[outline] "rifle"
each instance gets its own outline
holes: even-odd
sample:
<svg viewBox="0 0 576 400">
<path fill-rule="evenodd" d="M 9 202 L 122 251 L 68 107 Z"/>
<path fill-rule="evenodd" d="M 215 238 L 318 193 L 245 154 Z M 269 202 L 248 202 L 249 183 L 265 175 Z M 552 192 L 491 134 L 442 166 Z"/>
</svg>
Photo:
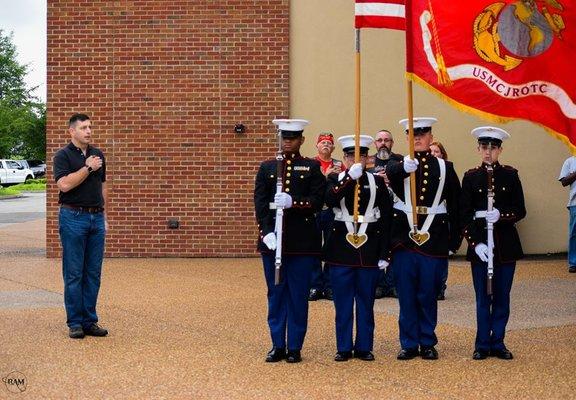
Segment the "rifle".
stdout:
<svg viewBox="0 0 576 400">
<path fill-rule="evenodd" d="M 276 207 L 275 233 L 276 239 L 275 262 L 275 285 L 280 284 L 280 273 L 282 262 L 282 243 L 283 221 L 283 207 Z M 283 158 L 282 143 L 281 130 L 278 128 L 278 150 L 276 154 L 277 167 L 277 171 L 276 194 L 282 193 L 283 187 Z"/>
<path fill-rule="evenodd" d="M 488 255 L 487 278 L 487 292 L 488 296 L 491 296 L 493 292 L 493 288 L 494 260 L 493 261 L 494 238 L 493 231 L 494 227 L 492 222 L 487 222 L 487 239 Z M 488 177 L 487 181 L 488 185 L 487 190 L 487 213 L 493 210 L 494 195 L 493 184 L 493 171 L 492 160 L 490 160 L 490 163 L 487 167 L 487 173 Z M 490 144 L 490 153 L 492 150 L 492 144 Z"/>
</svg>

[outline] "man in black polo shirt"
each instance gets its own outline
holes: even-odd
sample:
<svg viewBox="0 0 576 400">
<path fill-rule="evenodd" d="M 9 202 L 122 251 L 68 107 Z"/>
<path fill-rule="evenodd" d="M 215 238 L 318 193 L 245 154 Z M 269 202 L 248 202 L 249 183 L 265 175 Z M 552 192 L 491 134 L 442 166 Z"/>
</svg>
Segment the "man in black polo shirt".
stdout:
<svg viewBox="0 0 576 400">
<path fill-rule="evenodd" d="M 101 270 L 104 252 L 106 225 L 104 206 L 107 202 L 105 160 L 102 151 L 90 145 L 91 139 L 91 121 L 86 114 L 73 114 L 69 121 L 69 131 L 71 135 L 71 142 L 56 153 L 53 160 L 54 175 L 59 191 L 59 230 L 62 247 L 62 256 L 64 287 L 64 298 L 70 338 L 81 339 L 86 335 L 95 336 L 106 336 L 109 332 L 97 325 L 96 303 L 100 286 Z"/>
</svg>

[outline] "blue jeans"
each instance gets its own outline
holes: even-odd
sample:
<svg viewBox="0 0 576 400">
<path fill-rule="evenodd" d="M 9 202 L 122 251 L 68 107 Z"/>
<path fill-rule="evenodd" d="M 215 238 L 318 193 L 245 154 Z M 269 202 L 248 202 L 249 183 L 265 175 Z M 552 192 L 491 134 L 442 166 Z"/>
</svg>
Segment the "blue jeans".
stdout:
<svg viewBox="0 0 576 400">
<path fill-rule="evenodd" d="M 576 205 L 568 207 L 570 215 L 569 228 L 569 236 L 568 257 L 568 262 L 569 266 L 576 266 Z"/>
<path fill-rule="evenodd" d="M 67 317 L 67 324 L 69 328 L 85 327 L 97 322 L 96 305 L 100 284 L 105 241 L 105 222 L 103 213 L 94 214 L 60 207 L 59 220 L 59 230 L 62 247 L 62 258 L 64 289 L 64 299 Z"/>
</svg>

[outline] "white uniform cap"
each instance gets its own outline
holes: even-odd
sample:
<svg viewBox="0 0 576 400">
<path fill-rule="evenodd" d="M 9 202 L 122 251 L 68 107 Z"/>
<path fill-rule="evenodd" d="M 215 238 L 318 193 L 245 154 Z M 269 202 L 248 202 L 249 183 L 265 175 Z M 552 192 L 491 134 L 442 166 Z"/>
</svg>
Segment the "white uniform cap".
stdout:
<svg viewBox="0 0 576 400">
<path fill-rule="evenodd" d="M 422 129 L 431 128 L 432 125 L 438 121 L 436 118 L 430 117 L 414 117 L 413 120 L 413 127 L 415 130 L 418 129 Z M 403 119 L 399 121 L 399 123 L 404 129 L 404 130 L 408 131 L 409 127 L 408 126 L 409 119 Z"/>
<path fill-rule="evenodd" d="M 309 124 L 309 121 L 302 119 L 276 119 L 272 121 L 281 131 L 288 131 L 299 132 L 303 131 L 305 126 Z"/>
<path fill-rule="evenodd" d="M 344 136 L 338 137 L 338 141 L 342 147 L 344 152 L 346 152 L 350 150 L 354 150 L 355 146 L 355 135 L 348 135 Z M 373 142 L 373 138 L 368 135 L 360 135 L 360 146 L 361 150 L 363 149 L 368 150 Z"/>
<path fill-rule="evenodd" d="M 500 128 L 488 126 L 484 126 L 482 127 L 478 127 L 472 130 L 471 134 L 480 141 L 489 141 L 494 140 L 498 143 L 500 143 L 504 140 L 510 138 L 510 136 L 508 132 Z"/>
</svg>

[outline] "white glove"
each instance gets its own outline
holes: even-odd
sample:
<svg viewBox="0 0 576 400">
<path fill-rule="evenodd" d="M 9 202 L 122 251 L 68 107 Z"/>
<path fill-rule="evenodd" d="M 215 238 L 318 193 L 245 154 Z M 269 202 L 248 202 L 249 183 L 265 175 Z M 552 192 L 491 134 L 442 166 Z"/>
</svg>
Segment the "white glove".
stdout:
<svg viewBox="0 0 576 400">
<path fill-rule="evenodd" d="M 351 178 L 355 180 L 361 177 L 362 176 L 363 168 L 362 164 L 360 163 L 355 163 L 349 168 L 348 173 Z"/>
<path fill-rule="evenodd" d="M 292 198 L 288 193 L 283 192 L 275 194 L 274 198 L 274 202 L 277 207 L 286 209 L 291 207 L 292 205 Z"/>
<path fill-rule="evenodd" d="M 490 223 L 495 223 L 499 220 L 500 216 L 500 213 L 498 209 L 494 207 L 492 211 L 487 211 L 486 214 L 486 221 Z"/>
<path fill-rule="evenodd" d="M 417 159 L 412 159 L 407 155 L 406 155 L 403 160 L 403 167 L 406 173 L 411 173 L 417 170 L 418 165 L 419 163 Z"/>
<path fill-rule="evenodd" d="M 276 237 L 274 232 L 271 232 L 264 236 L 263 241 L 266 246 L 271 250 L 275 250 L 276 248 Z"/>
<path fill-rule="evenodd" d="M 389 265 L 389 263 L 385 260 L 379 260 L 378 263 L 378 268 L 381 270 L 387 271 L 386 270 Z"/>
<path fill-rule="evenodd" d="M 480 243 L 476 245 L 474 249 L 479 258 L 484 262 L 488 262 L 488 256 L 489 250 L 487 245 L 483 243 Z"/>
</svg>

